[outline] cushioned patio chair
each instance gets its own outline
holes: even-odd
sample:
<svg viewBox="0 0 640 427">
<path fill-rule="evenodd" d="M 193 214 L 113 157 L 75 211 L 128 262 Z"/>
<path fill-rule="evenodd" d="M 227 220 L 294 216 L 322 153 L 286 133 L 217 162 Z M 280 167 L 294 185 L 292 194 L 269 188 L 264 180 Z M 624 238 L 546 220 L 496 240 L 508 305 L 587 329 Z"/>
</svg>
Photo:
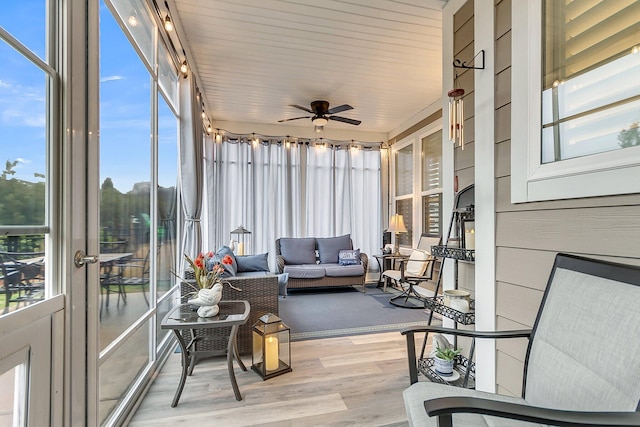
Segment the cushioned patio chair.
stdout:
<svg viewBox="0 0 640 427">
<path fill-rule="evenodd" d="M 402 293 L 391 298 L 390 302 L 395 305 L 406 308 L 424 308 L 423 297 L 413 288 L 421 283 L 432 279 L 434 269 L 435 259 L 431 254 L 431 246 L 440 244 L 441 240 L 439 235 L 422 234 L 419 241 L 417 249 L 413 249 L 407 261 L 401 260 L 399 270 L 385 270 L 382 275 L 384 279 L 383 292 L 386 292 L 387 284 L 390 281 L 395 283 L 395 285 L 405 288 Z"/>
<path fill-rule="evenodd" d="M 409 423 L 415 426 L 511 426 L 518 425 L 597 426 L 640 426 L 640 310 L 640 267 L 615 264 L 558 253 L 532 330 L 500 332 L 481 332 L 432 327 L 408 329 L 401 332 L 407 337 L 411 386 L 403 392 Z M 522 398 L 509 397 L 419 380 L 414 335 L 426 332 L 444 333 L 475 338 L 501 338 L 530 337 L 525 359 Z"/>
</svg>

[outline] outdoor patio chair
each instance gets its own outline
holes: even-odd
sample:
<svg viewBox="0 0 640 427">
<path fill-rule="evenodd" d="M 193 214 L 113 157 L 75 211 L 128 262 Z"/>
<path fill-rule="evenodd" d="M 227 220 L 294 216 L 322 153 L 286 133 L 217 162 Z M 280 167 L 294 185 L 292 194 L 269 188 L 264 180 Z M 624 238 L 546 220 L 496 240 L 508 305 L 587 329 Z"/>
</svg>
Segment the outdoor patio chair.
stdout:
<svg viewBox="0 0 640 427">
<path fill-rule="evenodd" d="M 400 261 L 400 268 L 397 270 L 385 270 L 382 275 L 384 279 L 383 291 L 386 292 L 387 282 L 390 281 L 394 282 L 396 286 L 406 287 L 402 293 L 391 298 L 390 302 L 395 305 L 407 308 L 424 308 L 423 297 L 413 288 L 421 283 L 432 279 L 434 269 L 435 259 L 431 254 L 431 246 L 440 244 L 441 240 L 439 235 L 422 234 L 419 241 L 417 249 L 413 249 L 408 259 Z M 414 302 L 409 301 L 410 297 Z"/>
<path fill-rule="evenodd" d="M 640 267 L 628 266 L 563 254 L 557 254 L 532 330 L 497 332 L 482 332 L 435 327 L 414 328 L 402 331 L 407 340 L 411 386 L 404 391 L 404 399 L 410 426 L 498 426 L 529 425 L 588 426 L 640 426 Z M 522 398 L 510 397 L 426 381 L 419 381 L 414 336 L 425 332 L 456 335 L 477 338 L 529 338 L 524 364 L 524 375 Z"/>
<path fill-rule="evenodd" d="M 17 303 L 18 307 L 21 303 L 25 305 L 44 299 L 44 286 L 43 263 L 44 252 L 0 252 L 0 278 L 3 284 L 2 291 L 5 295 L 5 304 L 3 313 L 7 313 L 11 303 Z"/>
</svg>

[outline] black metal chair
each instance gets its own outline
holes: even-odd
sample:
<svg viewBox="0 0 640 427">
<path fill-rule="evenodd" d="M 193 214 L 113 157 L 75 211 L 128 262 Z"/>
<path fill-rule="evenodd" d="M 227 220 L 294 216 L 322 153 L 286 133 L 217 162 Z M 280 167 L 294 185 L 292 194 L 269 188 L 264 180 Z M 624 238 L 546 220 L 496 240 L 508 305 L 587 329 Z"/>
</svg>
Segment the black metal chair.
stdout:
<svg viewBox="0 0 640 427">
<path fill-rule="evenodd" d="M 403 393 L 410 426 L 488 426 L 525 425 L 588 426 L 640 426 L 640 272 L 640 267 L 616 264 L 558 253 L 532 330 L 482 332 L 452 329 L 433 326 L 403 330 L 407 340 L 411 386 Z M 474 339 L 529 337 L 529 342 L 526 354 L 522 398 L 503 396 L 464 388 L 418 380 L 418 373 L 426 364 L 418 363 L 415 350 L 415 335 L 428 332 L 470 337 Z"/>
<path fill-rule="evenodd" d="M 12 303 L 16 303 L 16 308 L 22 304 L 26 305 L 44 299 L 44 288 L 45 284 L 44 280 L 43 267 L 44 252 L 0 252 L 0 267 L 2 274 L 2 280 L 3 286 L 2 290 L 5 295 L 5 305 L 3 310 L 3 314 L 8 312 Z"/>
</svg>

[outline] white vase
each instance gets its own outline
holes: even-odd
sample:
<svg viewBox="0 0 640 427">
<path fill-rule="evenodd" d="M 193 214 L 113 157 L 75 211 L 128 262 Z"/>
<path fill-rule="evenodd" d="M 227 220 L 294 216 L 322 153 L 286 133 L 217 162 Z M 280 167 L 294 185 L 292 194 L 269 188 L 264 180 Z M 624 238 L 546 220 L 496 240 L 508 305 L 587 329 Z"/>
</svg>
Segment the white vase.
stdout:
<svg viewBox="0 0 640 427">
<path fill-rule="evenodd" d="M 218 303 L 222 297 L 222 284 L 218 283 L 211 288 L 200 289 L 196 297 L 187 301 L 190 304 L 199 306 L 197 313 L 201 317 L 211 317 L 216 315 L 219 311 Z"/>
<path fill-rule="evenodd" d="M 455 362 L 442 359 L 436 356 L 435 358 L 434 356 L 434 368 L 436 372 L 441 373 L 447 375 L 452 373 L 453 371 L 453 367 L 454 363 Z"/>
</svg>

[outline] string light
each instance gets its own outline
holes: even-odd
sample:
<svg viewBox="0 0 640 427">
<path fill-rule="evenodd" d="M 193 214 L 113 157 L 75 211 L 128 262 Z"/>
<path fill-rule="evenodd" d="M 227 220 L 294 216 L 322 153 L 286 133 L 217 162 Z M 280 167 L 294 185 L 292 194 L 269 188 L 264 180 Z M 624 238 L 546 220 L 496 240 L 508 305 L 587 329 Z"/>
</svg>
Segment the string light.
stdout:
<svg viewBox="0 0 640 427">
<path fill-rule="evenodd" d="M 164 27 L 167 32 L 172 32 L 174 28 L 173 24 L 169 15 L 168 14 L 165 18 L 164 23 Z"/>
<path fill-rule="evenodd" d="M 216 143 L 226 142 L 235 144 L 240 143 L 248 143 L 255 147 L 261 144 L 267 146 L 274 145 L 283 146 L 289 150 L 292 144 L 304 145 L 318 149 L 329 149 L 336 150 L 347 149 L 373 151 L 372 150 L 384 152 L 385 150 L 384 142 L 362 142 L 354 140 L 335 140 L 323 138 L 302 138 L 288 135 L 284 136 L 265 135 L 253 132 L 248 134 L 237 134 L 217 127 L 214 134 L 214 139 Z M 213 130 L 211 124 L 207 127 L 207 131 L 210 135 Z M 203 122 L 208 125 L 210 122 L 208 119 Z"/>
<path fill-rule="evenodd" d="M 186 58 L 181 65 L 180 68 L 180 72 L 184 75 L 182 76 L 187 77 L 188 72 L 188 68 Z"/>
</svg>

